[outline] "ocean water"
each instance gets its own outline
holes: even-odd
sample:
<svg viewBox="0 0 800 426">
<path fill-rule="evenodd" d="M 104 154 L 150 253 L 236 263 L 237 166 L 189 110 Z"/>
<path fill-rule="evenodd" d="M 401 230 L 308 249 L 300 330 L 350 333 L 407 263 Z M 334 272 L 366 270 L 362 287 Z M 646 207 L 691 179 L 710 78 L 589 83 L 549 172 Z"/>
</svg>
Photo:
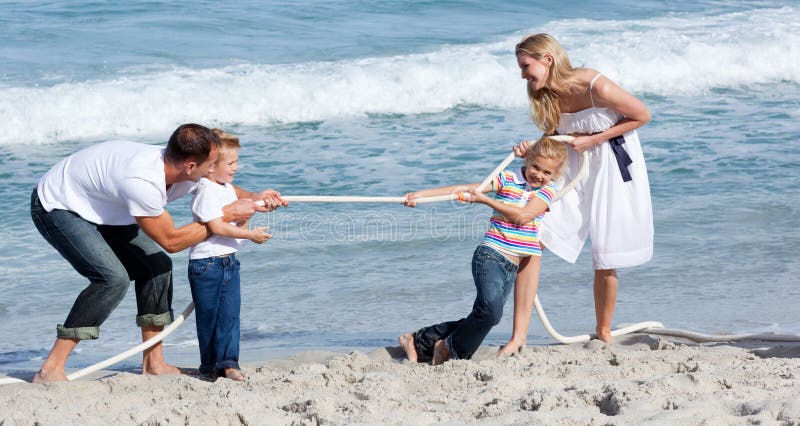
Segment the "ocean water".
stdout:
<svg viewBox="0 0 800 426">
<path fill-rule="evenodd" d="M 519 142 L 539 135 L 528 117 L 524 86 L 515 63 L 512 46 L 525 34 L 546 31 L 560 39 L 574 63 L 600 70 L 647 103 L 654 119 L 639 131 L 650 175 L 656 234 L 653 261 L 621 272 L 615 325 L 649 320 L 705 333 L 760 332 L 800 333 L 800 181 L 800 7 L 793 1 L 543 1 L 411 1 L 381 2 L 316 0 L 307 2 L 173 2 L 7 1 L 0 10 L 0 116 L 3 120 L 0 144 L 0 208 L 4 213 L 0 235 L 2 297 L 0 301 L 0 372 L 38 369 L 84 280 L 37 234 L 29 218 L 28 197 L 38 178 L 64 155 L 114 137 L 162 145 L 178 123 L 193 122 L 222 127 L 242 137 L 241 165 L 236 183 L 248 189 L 276 188 L 286 195 L 397 195 L 427 187 L 479 181 Z M 242 361 L 252 361 L 307 350 L 351 350 L 393 345 L 398 334 L 439 320 L 459 318 L 469 312 L 474 294 L 469 264 L 490 212 L 483 206 L 440 204 L 411 209 L 395 205 L 295 203 L 286 209 L 254 217 L 254 223 L 271 225 L 275 235 L 267 244 L 242 250 Z M 539 296 L 555 328 L 564 335 L 587 334 L 594 327 L 589 243 L 575 265 L 544 255 Z M 133 288 L 102 328 L 100 340 L 81 343 L 67 367 L 82 368 L 138 344 Z M 168 360 L 185 366 L 198 363 L 193 317 L 165 341 Z M 174 307 L 177 314 L 191 301 L 186 275 L 187 254 L 176 254 Z M 501 344 L 511 332 L 511 300 L 504 318 L 485 343 Z M 531 344 L 554 343 L 535 318 L 528 338 Z M 187 200 L 169 206 L 178 224 L 189 221 Z M 118 367 L 134 368 L 139 362 L 135 356 Z"/>
</svg>

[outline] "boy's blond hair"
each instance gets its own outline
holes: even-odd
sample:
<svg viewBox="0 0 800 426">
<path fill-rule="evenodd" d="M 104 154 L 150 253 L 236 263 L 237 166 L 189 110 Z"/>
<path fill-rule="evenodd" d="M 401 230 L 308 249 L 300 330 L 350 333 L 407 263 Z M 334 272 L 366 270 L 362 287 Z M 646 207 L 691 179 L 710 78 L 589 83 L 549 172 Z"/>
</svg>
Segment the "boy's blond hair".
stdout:
<svg viewBox="0 0 800 426">
<path fill-rule="evenodd" d="M 554 174 L 553 179 L 560 177 L 562 173 L 568 157 L 568 151 L 565 143 L 556 140 L 547 136 L 543 136 L 532 146 L 531 146 L 526 154 L 526 162 L 531 161 L 540 156 L 546 158 L 555 159 L 558 163 L 558 167 Z"/>
<path fill-rule="evenodd" d="M 221 150 L 232 149 L 236 149 L 240 148 L 239 137 L 225 132 L 225 131 L 219 128 L 213 128 L 212 130 L 219 138 L 221 142 Z"/>
</svg>

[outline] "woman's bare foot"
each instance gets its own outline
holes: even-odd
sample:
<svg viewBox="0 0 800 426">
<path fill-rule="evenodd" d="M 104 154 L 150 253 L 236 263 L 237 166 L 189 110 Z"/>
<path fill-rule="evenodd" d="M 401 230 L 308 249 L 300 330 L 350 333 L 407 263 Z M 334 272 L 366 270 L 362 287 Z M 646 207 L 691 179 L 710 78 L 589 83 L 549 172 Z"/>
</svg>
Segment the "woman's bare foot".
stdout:
<svg viewBox="0 0 800 426">
<path fill-rule="evenodd" d="M 414 333 L 405 333 L 398 337 L 398 341 L 403 349 L 409 361 L 414 362 L 414 363 L 418 362 L 418 355 L 415 347 L 414 340 Z"/>
<path fill-rule="evenodd" d="M 444 340 L 437 340 L 434 345 L 432 365 L 439 365 L 451 359 L 451 355 Z"/>
<path fill-rule="evenodd" d="M 512 340 L 498 350 L 497 355 L 498 356 L 512 355 L 512 354 L 520 352 L 526 345 L 526 342 L 519 342 Z"/>
<path fill-rule="evenodd" d="M 244 381 L 246 380 L 248 376 L 244 374 L 241 370 L 234 368 L 226 368 L 225 371 L 225 377 L 231 380 L 236 381 Z"/>
<path fill-rule="evenodd" d="M 35 375 L 31 383 L 40 384 L 48 383 L 52 382 L 69 381 L 69 380 L 63 371 L 51 371 L 39 370 Z"/>
<path fill-rule="evenodd" d="M 602 329 L 600 328 L 596 329 L 596 338 L 608 344 L 612 342 L 613 338 L 611 334 L 611 330 L 609 329 Z"/>
</svg>

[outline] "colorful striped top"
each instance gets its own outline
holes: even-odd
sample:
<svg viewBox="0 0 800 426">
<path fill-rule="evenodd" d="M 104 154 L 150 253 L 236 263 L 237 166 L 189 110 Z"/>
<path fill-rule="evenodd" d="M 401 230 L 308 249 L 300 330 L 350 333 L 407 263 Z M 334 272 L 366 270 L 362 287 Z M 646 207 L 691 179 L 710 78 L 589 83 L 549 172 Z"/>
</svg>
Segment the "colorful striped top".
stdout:
<svg viewBox="0 0 800 426">
<path fill-rule="evenodd" d="M 517 225 L 509 221 L 495 210 L 490 220 L 490 224 L 482 243 L 502 253 L 523 257 L 532 256 L 541 256 L 542 252 L 538 232 L 543 213 L 524 225 Z M 518 172 L 506 170 L 498 174 L 492 182 L 492 186 L 496 191 L 495 199 L 505 204 L 509 204 L 519 207 L 525 207 L 531 199 L 538 198 L 544 201 L 549 207 L 557 190 L 552 182 L 544 187 L 532 188 L 525 179 L 520 168 Z"/>
</svg>

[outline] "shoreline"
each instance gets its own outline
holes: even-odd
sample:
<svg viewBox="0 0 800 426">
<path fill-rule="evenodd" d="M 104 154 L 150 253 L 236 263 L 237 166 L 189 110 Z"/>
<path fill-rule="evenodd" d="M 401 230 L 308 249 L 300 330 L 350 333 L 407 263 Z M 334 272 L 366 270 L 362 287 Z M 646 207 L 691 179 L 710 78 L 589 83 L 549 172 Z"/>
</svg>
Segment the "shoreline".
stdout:
<svg viewBox="0 0 800 426">
<path fill-rule="evenodd" d="M 0 386 L 0 399 L 5 401 L 0 424 L 52 424 L 80 422 L 84 424 L 167 424 L 236 423 L 245 424 L 366 423 L 415 424 L 479 422 L 493 424 L 543 423 L 556 425 L 623 423 L 702 424 L 761 423 L 800 424 L 800 343 L 747 342 L 728 344 L 695 344 L 646 335 L 619 337 L 611 346 L 596 340 L 584 344 L 531 346 L 512 356 L 495 358 L 496 347 L 482 346 L 472 361 L 452 361 L 436 367 L 403 361 L 400 347 L 377 348 L 369 352 L 308 351 L 280 358 L 242 364 L 250 378 L 243 384 L 223 379 L 211 382 L 190 375 L 144 376 L 126 371 L 105 370 L 74 382 L 39 385 L 23 383 Z"/>
</svg>

